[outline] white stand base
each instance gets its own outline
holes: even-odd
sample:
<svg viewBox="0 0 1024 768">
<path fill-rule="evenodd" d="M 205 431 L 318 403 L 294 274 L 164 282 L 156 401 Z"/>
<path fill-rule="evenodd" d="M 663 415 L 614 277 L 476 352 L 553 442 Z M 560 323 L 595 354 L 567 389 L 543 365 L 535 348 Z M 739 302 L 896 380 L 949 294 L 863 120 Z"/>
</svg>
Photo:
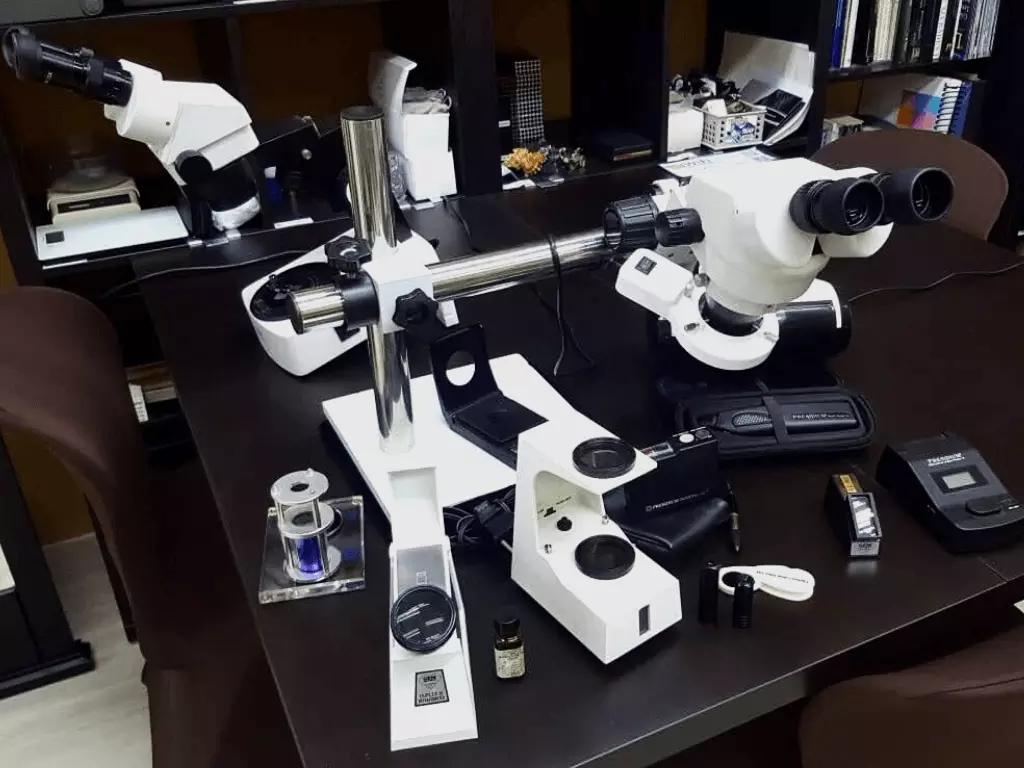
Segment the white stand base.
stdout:
<svg viewBox="0 0 1024 768">
<path fill-rule="evenodd" d="M 416 441 L 413 451 L 403 454 L 385 454 L 380 450 L 373 393 L 369 390 L 324 402 L 323 411 L 392 525 L 393 543 L 389 551 L 392 567 L 392 600 L 401 591 L 396 584 L 395 568 L 402 551 L 430 545 L 443 548 L 446 584 L 437 583 L 456 599 L 459 617 L 458 632 L 441 649 L 425 654 L 410 653 L 389 636 L 392 751 L 477 737 L 477 729 L 464 609 L 449 546 L 440 517 L 441 509 L 514 485 L 517 473 L 449 429 L 441 411 L 432 375 L 413 378 L 411 385 Z M 491 360 L 494 377 L 503 393 L 551 421 L 578 416 L 575 410 L 518 354 Z"/>
<path fill-rule="evenodd" d="M 412 451 L 404 454 L 384 454 L 380 449 L 373 394 L 370 390 L 323 402 L 324 413 L 390 521 L 394 504 L 389 476 L 392 472 L 429 465 L 437 465 L 437 493 L 441 507 L 458 505 L 466 501 L 516 484 L 516 472 L 449 429 L 441 412 L 432 375 L 413 378 L 411 386 L 416 442 Z M 576 412 L 521 355 L 510 355 L 490 361 L 497 385 L 505 395 L 551 421 L 578 416 Z"/>
</svg>

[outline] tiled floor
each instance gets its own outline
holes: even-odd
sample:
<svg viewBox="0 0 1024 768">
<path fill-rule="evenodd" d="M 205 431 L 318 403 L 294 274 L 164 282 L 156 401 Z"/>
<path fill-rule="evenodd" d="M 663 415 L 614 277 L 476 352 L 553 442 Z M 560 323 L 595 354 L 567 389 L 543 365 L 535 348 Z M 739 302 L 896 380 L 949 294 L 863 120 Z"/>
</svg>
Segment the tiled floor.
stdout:
<svg viewBox="0 0 1024 768">
<path fill-rule="evenodd" d="M 138 648 L 127 643 L 94 537 L 87 537 L 49 547 L 46 554 L 67 614 L 76 636 L 91 643 L 97 662 L 96 671 L 0 702 L 0 765 L 21 768 L 150 768 L 151 760 L 146 692 L 140 680 L 142 661 Z M 1024 601 L 1017 606 L 1024 612 Z"/>
<path fill-rule="evenodd" d="M 151 764 L 147 699 L 141 680 L 142 659 L 137 647 L 127 643 L 94 536 L 47 547 L 47 557 L 69 621 L 77 637 L 91 643 L 98 667 L 94 672 L 0 701 L 0 765 L 21 768 L 148 768 Z"/>
</svg>

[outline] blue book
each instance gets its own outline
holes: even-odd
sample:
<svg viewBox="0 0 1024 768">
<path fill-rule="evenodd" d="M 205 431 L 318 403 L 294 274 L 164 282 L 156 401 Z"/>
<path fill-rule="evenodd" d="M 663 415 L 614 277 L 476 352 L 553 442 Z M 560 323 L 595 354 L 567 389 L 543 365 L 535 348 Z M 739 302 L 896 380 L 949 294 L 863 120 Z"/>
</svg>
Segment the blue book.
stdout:
<svg viewBox="0 0 1024 768">
<path fill-rule="evenodd" d="M 960 137 L 964 136 L 968 115 L 973 83 L 971 80 L 965 80 L 961 86 L 954 110 L 952 123 L 948 134 Z"/>
<path fill-rule="evenodd" d="M 836 68 L 840 67 L 842 63 L 842 51 L 844 35 L 845 19 L 845 14 L 846 6 L 849 0 L 837 0 L 836 7 L 836 15 L 833 40 L 831 54 L 831 67 Z"/>
</svg>

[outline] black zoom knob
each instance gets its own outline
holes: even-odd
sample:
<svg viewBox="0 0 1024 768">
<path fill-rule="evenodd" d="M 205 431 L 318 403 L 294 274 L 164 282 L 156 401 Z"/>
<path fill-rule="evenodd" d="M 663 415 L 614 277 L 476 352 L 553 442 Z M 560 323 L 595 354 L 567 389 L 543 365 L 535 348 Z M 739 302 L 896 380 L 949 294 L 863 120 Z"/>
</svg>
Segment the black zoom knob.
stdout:
<svg viewBox="0 0 1024 768">
<path fill-rule="evenodd" d="M 359 273 L 363 265 L 371 259 L 372 252 L 368 243 L 364 240 L 346 236 L 342 236 L 325 244 L 325 252 L 328 263 L 339 272 L 349 277 L 353 277 Z"/>
<path fill-rule="evenodd" d="M 655 222 L 658 212 L 652 200 L 645 196 L 616 201 L 607 207 L 604 214 L 604 227 L 606 240 L 610 246 L 621 252 L 627 252 L 642 248 L 654 248 L 658 243 L 655 233 Z"/>
<path fill-rule="evenodd" d="M 705 236 L 700 216 L 695 209 L 685 208 L 666 211 L 658 214 L 655 223 L 655 233 L 657 241 L 662 247 L 671 247 L 683 245 L 690 245 L 703 241 Z"/>
</svg>

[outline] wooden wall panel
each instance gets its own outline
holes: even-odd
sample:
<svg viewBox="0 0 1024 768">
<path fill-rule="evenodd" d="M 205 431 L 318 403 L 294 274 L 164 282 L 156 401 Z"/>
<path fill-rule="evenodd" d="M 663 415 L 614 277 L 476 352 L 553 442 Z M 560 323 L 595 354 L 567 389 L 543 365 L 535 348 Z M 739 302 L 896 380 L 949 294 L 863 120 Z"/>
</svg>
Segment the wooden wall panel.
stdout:
<svg viewBox="0 0 1024 768">
<path fill-rule="evenodd" d="M 383 47 L 380 11 L 374 4 L 338 8 L 309 9 L 275 13 L 255 14 L 242 17 L 243 66 L 252 115 L 255 120 L 279 118 L 299 114 L 318 118 L 339 112 L 342 107 L 368 102 L 368 60 L 371 53 Z"/>
<path fill-rule="evenodd" d="M 571 114 L 571 69 L 570 0 L 493 0 L 493 19 L 496 51 L 501 52 L 525 51 L 541 59 L 545 119 L 550 120 L 569 118 Z M 614 29 L 609 29 L 609 39 L 614 39 Z"/>
<path fill-rule="evenodd" d="M 571 116 L 571 86 L 570 0 L 493 0 L 495 43 L 498 51 L 522 50 L 541 58 L 544 99 L 544 113 L 547 120 L 563 119 Z M 670 74 L 699 67 L 703 64 L 705 35 L 707 24 L 707 0 L 669 0 L 669 18 L 668 45 Z M 614 44 L 614 19 L 609 26 L 609 44 Z"/>
<path fill-rule="evenodd" d="M 707 29 L 707 3 L 713 0 L 668 0 L 668 69 L 670 77 L 678 73 L 684 73 L 692 69 L 702 69 L 704 61 L 706 33 Z"/>
<path fill-rule="evenodd" d="M 825 113 L 826 117 L 832 117 L 844 115 L 852 115 L 856 113 L 859 105 L 863 84 L 863 80 L 831 83 L 826 90 L 826 104 Z"/>
</svg>

